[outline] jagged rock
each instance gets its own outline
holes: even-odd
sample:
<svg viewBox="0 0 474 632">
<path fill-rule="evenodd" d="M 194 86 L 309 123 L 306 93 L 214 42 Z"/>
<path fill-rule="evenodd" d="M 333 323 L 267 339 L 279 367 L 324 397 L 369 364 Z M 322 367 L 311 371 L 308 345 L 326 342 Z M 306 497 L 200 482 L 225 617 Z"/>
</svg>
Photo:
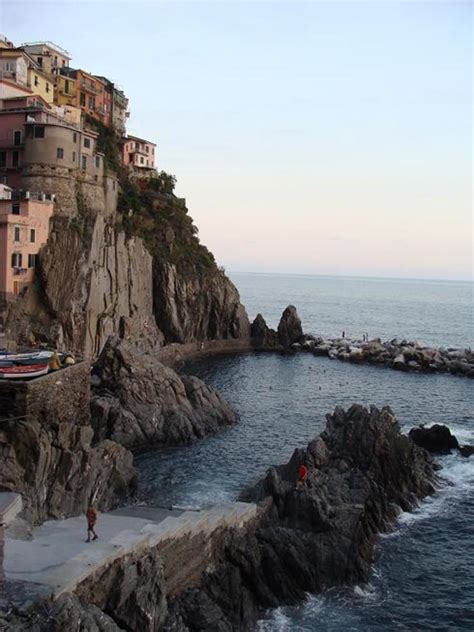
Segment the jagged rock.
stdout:
<svg viewBox="0 0 474 632">
<path fill-rule="evenodd" d="M 251 325 L 251 336 L 252 344 L 257 347 L 274 348 L 279 345 L 277 332 L 267 326 L 266 322 L 262 315 L 259 312 Z"/>
<path fill-rule="evenodd" d="M 389 528 L 400 509 L 413 509 L 419 499 L 434 491 L 434 466 L 430 455 L 400 433 L 400 429 L 390 409 L 365 408 L 354 405 L 346 412 L 338 407 L 327 419 L 326 430 L 304 449 L 297 449 L 288 464 L 270 469 L 264 479 L 243 494 L 240 499 L 258 501 L 264 514 L 255 535 L 235 536 L 227 540 L 223 559 L 205 578 L 200 587 L 186 592 L 170 602 L 166 630 L 251 630 L 262 609 L 298 602 L 307 594 L 339 584 L 367 582 L 376 534 Z M 297 485 L 298 466 L 303 463 L 309 466 L 310 474 L 306 485 Z"/>
<path fill-rule="evenodd" d="M 290 305 L 284 310 L 278 326 L 278 336 L 280 344 L 285 348 L 289 348 L 294 343 L 299 342 L 303 335 L 302 326 L 295 307 Z"/>
<path fill-rule="evenodd" d="M 99 376 L 100 385 L 94 388 L 92 400 L 92 417 L 96 440 L 109 438 L 129 448 L 148 448 L 154 445 L 174 445 L 194 440 L 215 432 L 224 426 L 236 423 L 236 415 L 222 396 L 199 379 L 191 376 L 179 376 L 170 368 L 158 362 L 152 354 L 138 352 L 135 347 L 116 338 L 111 338 L 106 345 L 94 368 L 94 374 Z"/>
<path fill-rule="evenodd" d="M 460 454 L 464 457 L 468 457 L 474 454 L 474 446 L 468 445 L 461 445 L 460 447 L 459 445 L 459 450 Z"/>
<path fill-rule="evenodd" d="M 451 434 L 450 429 L 446 426 L 438 424 L 435 424 L 429 428 L 421 427 L 412 428 L 409 432 L 409 437 L 419 446 L 424 448 L 430 452 L 435 453 L 450 453 L 452 449 L 459 448 L 459 443 L 455 436 Z"/>
</svg>

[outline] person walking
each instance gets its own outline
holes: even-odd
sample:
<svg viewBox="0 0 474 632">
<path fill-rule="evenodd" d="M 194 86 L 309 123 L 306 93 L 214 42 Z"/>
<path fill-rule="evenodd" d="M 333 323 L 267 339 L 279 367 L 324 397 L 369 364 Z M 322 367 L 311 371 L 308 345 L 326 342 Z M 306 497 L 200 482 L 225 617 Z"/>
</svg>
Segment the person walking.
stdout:
<svg viewBox="0 0 474 632">
<path fill-rule="evenodd" d="M 86 542 L 91 542 L 91 534 L 93 534 L 93 540 L 98 539 L 98 535 L 95 531 L 95 527 L 97 520 L 97 512 L 93 504 L 90 504 L 88 508 L 86 513 L 87 523 L 87 538 Z"/>
</svg>

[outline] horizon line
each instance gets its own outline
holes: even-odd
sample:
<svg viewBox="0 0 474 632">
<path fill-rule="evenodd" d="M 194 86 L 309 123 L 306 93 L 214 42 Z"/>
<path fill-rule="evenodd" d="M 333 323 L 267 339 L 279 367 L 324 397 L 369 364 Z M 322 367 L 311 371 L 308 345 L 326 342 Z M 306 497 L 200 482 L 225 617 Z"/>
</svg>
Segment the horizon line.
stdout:
<svg viewBox="0 0 474 632">
<path fill-rule="evenodd" d="M 448 279 L 434 278 L 412 277 L 373 276 L 342 274 L 324 274 L 296 272 L 266 272 L 238 270 L 224 267 L 227 273 L 261 275 L 294 276 L 328 278 L 336 278 L 341 279 L 345 278 L 354 279 L 364 279 L 390 281 L 415 281 L 428 282 L 451 283 L 461 283 L 474 284 L 474 279 Z"/>
</svg>

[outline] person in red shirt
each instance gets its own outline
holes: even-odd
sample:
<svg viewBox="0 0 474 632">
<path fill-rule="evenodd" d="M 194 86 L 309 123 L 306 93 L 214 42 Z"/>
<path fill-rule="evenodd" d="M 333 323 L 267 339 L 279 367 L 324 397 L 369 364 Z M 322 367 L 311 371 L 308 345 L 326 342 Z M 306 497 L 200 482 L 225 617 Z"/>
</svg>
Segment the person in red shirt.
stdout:
<svg viewBox="0 0 474 632">
<path fill-rule="evenodd" d="M 99 539 L 96 533 L 94 528 L 97 520 L 97 512 L 93 504 L 90 504 L 88 508 L 86 514 L 88 528 L 87 526 L 87 538 L 86 542 L 91 542 L 91 532 L 93 535 L 93 540 Z"/>
<path fill-rule="evenodd" d="M 309 473 L 309 470 L 306 464 L 301 464 L 298 469 L 298 487 L 303 487 L 306 485 Z"/>
</svg>

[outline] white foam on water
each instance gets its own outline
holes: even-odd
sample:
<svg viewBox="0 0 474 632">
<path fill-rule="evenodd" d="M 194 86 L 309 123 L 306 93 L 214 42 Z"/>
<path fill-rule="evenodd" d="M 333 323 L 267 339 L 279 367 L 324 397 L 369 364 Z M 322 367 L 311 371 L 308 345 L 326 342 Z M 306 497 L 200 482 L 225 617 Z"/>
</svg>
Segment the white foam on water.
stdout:
<svg viewBox="0 0 474 632">
<path fill-rule="evenodd" d="M 288 616 L 286 616 L 282 608 L 280 607 L 273 610 L 269 618 L 264 620 L 260 620 L 257 624 L 257 628 L 258 632 L 289 632 L 290 630 L 294 631 L 296 629 L 290 627 L 292 623 Z"/>
<path fill-rule="evenodd" d="M 460 500 L 464 497 L 473 493 L 474 487 L 474 461 L 473 457 L 467 458 L 460 456 L 457 452 L 441 458 L 442 468 L 438 473 L 441 480 L 441 488 L 432 496 L 426 498 L 421 503 L 414 511 L 401 513 L 398 519 L 398 524 L 402 526 L 411 524 L 417 521 L 427 519 L 444 512 L 452 511 L 453 502 Z"/>
</svg>

